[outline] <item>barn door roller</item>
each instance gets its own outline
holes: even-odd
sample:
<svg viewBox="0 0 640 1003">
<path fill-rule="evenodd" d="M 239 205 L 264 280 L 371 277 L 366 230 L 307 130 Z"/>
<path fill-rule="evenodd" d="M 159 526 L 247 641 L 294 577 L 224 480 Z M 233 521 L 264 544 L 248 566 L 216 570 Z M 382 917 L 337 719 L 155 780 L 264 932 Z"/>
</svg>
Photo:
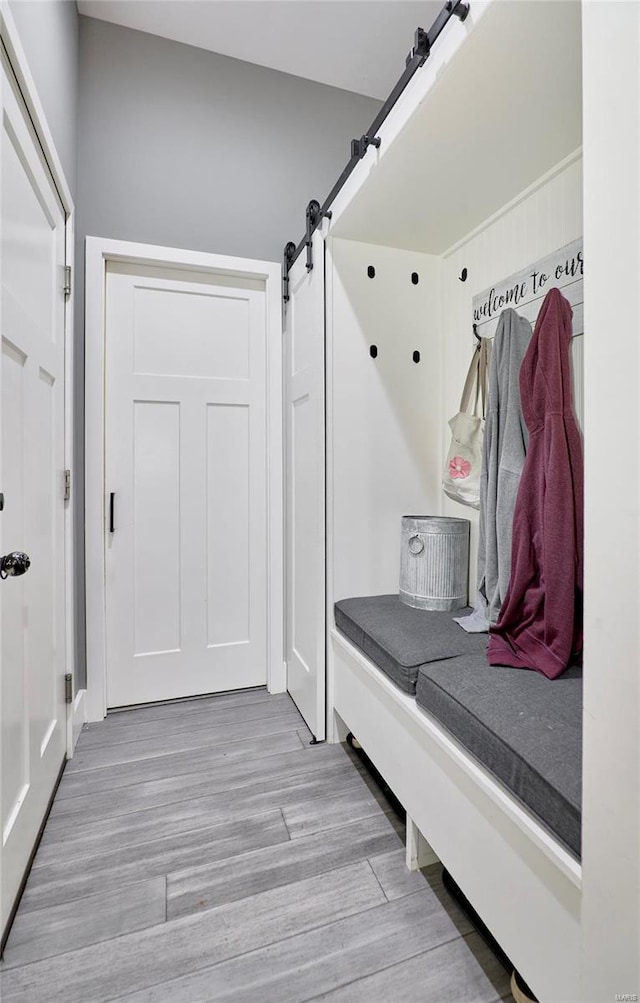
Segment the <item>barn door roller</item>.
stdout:
<svg viewBox="0 0 640 1003">
<path fill-rule="evenodd" d="M 304 239 L 299 248 L 292 242 L 286 243 L 284 251 L 283 274 L 283 298 L 286 304 L 290 299 L 289 288 L 289 274 L 291 267 L 298 256 L 303 246 L 307 249 L 306 268 L 309 273 L 313 268 L 313 246 L 312 237 L 324 217 L 331 218 L 331 210 L 324 211 L 317 200 L 313 199 L 309 203 L 306 209 L 306 223 Z"/>
<path fill-rule="evenodd" d="M 306 211 L 306 227 L 305 242 L 307 253 L 306 269 L 310 272 L 313 268 L 313 253 L 312 240 L 313 234 L 320 224 L 324 216 L 331 217 L 331 211 L 323 212 L 319 202 L 316 200 L 311 200 L 308 205 Z"/>
</svg>

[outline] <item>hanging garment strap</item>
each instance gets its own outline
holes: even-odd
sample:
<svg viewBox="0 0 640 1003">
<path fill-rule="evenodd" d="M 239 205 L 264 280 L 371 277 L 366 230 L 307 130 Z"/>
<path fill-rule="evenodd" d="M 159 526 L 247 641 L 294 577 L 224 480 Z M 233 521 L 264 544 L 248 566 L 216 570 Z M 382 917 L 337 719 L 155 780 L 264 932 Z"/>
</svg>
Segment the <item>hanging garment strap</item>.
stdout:
<svg viewBox="0 0 640 1003">
<path fill-rule="evenodd" d="M 478 366 L 478 389 L 481 399 L 482 410 L 480 415 L 485 419 L 488 393 L 488 381 L 489 365 L 491 353 L 491 340 L 483 336 L 480 343 L 480 356 Z"/>
<path fill-rule="evenodd" d="M 472 396 L 474 397 L 473 414 L 478 414 L 478 407 L 481 403 L 481 411 L 480 416 L 484 419 L 486 412 L 488 374 L 491 349 L 490 339 L 482 338 L 476 347 L 466 377 L 460 404 L 460 412 L 469 412 Z"/>
<path fill-rule="evenodd" d="M 474 412 L 477 406 L 478 385 L 481 351 L 482 345 L 478 344 L 475 349 L 473 355 L 466 377 L 461 399 L 459 412 L 468 412 L 474 388 L 476 392 L 475 397 Z"/>
</svg>

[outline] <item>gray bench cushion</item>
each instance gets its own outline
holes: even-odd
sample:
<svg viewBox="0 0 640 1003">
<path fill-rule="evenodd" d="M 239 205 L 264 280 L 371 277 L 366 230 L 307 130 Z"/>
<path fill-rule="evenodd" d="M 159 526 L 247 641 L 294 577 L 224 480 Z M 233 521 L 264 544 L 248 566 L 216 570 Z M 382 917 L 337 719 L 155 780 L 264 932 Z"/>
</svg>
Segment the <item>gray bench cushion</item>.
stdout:
<svg viewBox="0 0 640 1003">
<path fill-rule="evenodd" d="M 480 653 L 486 658 L 487 634 L 467 634 L 452 618 L 469 613 L 469 608 L 452 612 L 418 610 L 407 606 L 399 600 L 398 595 L 383 595 L 370 597 L 344 599 L 335 604 L 336 627 L 347 637 L 404 691 L 410 694 L 415 694 L 418 669 L 421 665 L 466 653 Z"/>
<path fill-rule="evenodd" d="M 485 657 L 476 655 L 460 657 L 422 667 L 419 672 L 416 695 L 417 704 L 431 714 L 515 795 L 555 833 L 579 859 L 581 848 L 582 669 L 571 668 L 558 679 L 550 680 L 534 671 L 488 665 Z"/>
</svg>

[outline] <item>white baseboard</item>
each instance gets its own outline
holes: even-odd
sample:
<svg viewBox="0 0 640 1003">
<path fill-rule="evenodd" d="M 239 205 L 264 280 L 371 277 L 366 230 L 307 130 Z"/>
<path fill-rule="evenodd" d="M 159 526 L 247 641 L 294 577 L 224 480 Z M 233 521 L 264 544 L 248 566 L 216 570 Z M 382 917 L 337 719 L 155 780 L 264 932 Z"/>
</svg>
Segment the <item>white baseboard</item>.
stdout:
<svg viewBox="0 0 640 1003">
<path fill-rule="evenodd" d="M 87 704 L 86 697 L 87 693 L 86 689 L 81 689 L 75 694 L 72 707 L 72 712 L 69 716 L 68 741 L 67 757 L 71 759 L 73 755 L 78 738 L 87 719 Z"/>
</svg>

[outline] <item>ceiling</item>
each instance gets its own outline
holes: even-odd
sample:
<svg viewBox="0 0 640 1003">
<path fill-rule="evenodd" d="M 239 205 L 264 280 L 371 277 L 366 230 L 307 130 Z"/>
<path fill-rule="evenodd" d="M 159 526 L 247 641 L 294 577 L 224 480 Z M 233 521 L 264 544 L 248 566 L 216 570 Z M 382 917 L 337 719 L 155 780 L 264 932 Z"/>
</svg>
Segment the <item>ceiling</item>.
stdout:
<svg viewBox="0 0 640 1003">
<path fill-rule="evenodd" d="M 441 0 L 78 0 L 77 6 L 81 14 L 111 22 L 382 100 L 386 98 L 404 68 L 404 60 L 413 43 L 413 34 L 418 25 L 428 29 L 442 6 Z"/>
</svg>

